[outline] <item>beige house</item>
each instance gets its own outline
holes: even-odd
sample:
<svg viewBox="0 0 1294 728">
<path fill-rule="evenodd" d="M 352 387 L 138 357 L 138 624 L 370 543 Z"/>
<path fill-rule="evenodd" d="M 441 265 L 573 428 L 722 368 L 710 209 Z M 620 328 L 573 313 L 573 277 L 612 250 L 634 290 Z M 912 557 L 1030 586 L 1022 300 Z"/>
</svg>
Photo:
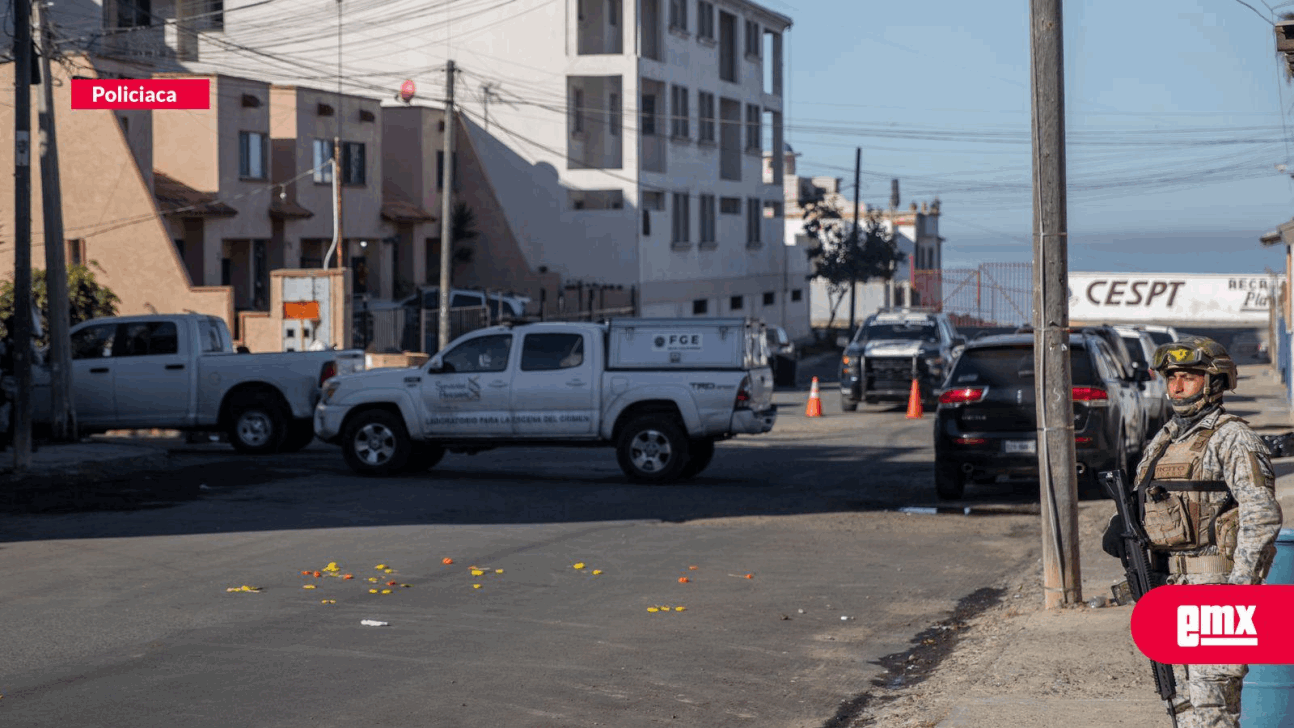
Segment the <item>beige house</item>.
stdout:
<svg viewBox="0 0 1294 728">
<path fill-rule="evenodd" d="M 234 322 L 234 290 L 217 276 L 194 277 L 178 251 L 168 224 L 159 213 L 159 207 L 174 205 L 175 189 L 163 181 L 163 193 L 172 197 L 163 201 L 154 198 L 152 123 L 157 115 L 146 112 L 116 112 L 109 110 L 70 110 L 70 83 L 61 65 L 55 65 L 52 72 L 62 80 L 54 86 L 67 262 L 91 264 L 99 281 L 119 296 L 121 314 L 192 311 L 220 316 L 232 327 Z M 37 269 L 45 268 L 38 150 L 32 145 L 32 265 Z M 11 278 L 14 264 L 14 211 L 12 203 L 0 204 L 0 276 Z M 0 175 L 0 198 L 12 202 L 14 193 L 12 173 Z M 0 167 L 14 169 L 13 144 L 0 144 Z M 0 128 L 14 129 L 13 105 L 0 105 Z M 14 64 L 0 65 L 0 84 L 12 89 Z M 35 98 L 44 90 L 34 85 L 31 127 L 34 142 L 38 127 Z M 78 74 L 91 75 L 88 64 L 79 63 Z M 212 171 L 218 165 L 213 155 L 204 162 Z M 228 211 L 216 208 L 213 216 L 228 216 Z M 209 137 L 214 130 L 203 129 Z"/>
</svg>

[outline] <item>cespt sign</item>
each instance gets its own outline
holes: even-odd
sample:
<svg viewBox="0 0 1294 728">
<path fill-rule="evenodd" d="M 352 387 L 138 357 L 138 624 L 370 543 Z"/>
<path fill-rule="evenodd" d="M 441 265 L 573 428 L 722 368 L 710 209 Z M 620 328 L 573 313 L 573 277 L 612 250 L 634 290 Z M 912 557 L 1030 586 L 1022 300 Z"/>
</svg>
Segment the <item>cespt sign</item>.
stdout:
<svg viewBox="0 0 1294 728">
<path fill-rule="evenodd" d="M 1288 617 L 1294 609 L 1294 586 L 1278 585 L 1169 585 L 1153 589 L 1136 602 L 1131 619 L 1131 632 L 1138 649 L 1151 660 L 1167 664 L 1294 664 L 1294 629 Z"/>
<path fill-rule="evenodd" d="M 1188 321 L 1227 324 L 1251 324 L 1268 322 L 1270 298 L 1278 293 L 1285 276 L 1205 274 L 1180 274 L 1070 273 L 1069 278 L 1069 318 L 1074 321 L 1095 322 L 1140 323 Z"/>
</svg>

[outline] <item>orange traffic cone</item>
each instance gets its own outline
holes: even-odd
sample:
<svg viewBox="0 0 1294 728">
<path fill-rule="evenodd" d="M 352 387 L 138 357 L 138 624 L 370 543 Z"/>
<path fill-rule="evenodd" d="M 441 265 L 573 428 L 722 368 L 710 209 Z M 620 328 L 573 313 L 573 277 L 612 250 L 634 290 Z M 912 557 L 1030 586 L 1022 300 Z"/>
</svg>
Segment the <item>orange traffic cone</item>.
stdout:
<svg viewBox="0 0 1294 728">
<path fill-rule="evenodd" d="M 918 380 L 914 378 L 911 387 L 906 417 L 909 419 L 918 419 L 923 417 L 923 408 Z"/>
<path fill-rule="evenodd" d="M 812 380 L 810 396 L 806 408 L 805 417 L 822 417 L 822 410 L 818 379 L 815 375 Z"/>
</svg>

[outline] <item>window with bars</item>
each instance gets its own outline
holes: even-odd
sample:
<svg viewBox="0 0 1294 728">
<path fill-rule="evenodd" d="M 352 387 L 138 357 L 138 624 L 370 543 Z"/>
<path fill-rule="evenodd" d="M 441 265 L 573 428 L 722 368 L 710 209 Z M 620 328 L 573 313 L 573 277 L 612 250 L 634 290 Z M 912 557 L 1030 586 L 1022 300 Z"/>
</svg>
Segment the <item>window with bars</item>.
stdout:
<svg viewBox="0 0 1294 728">
<path fill-rule="evenodd" d="M 716 115 L 715 94 L 701 91 L 698 94 L 699 130 L 699 141 L 713 143 L 717 140 L 715 134 L 716 126 Z"/>
<path fill-rule="evenodd" d="M 673 213 L 672 242 L 676 244 L 690 242 L 690 197 L 688 193 L 673 193 Z"/>
<path fill-rule="evenodd" d="M 761 242 L 762 214 L 762 202 L 757 198 L 747 198 L 746 202 L 747 238 L 748 244 L 757 244 Z"/>
<path fill-rule="evenodd" d="M 757 58 L 761 56 L 762 47 L 762 30 L 760 25 L 754 21 L 747 20 L 745 23 L 745 55 Z"/>
<path fill-rule="evenodd" d="M 671 104 L 672 108 L 671 125 L 671 137 L 678 139 L 686 139 L 690 137 L 689 118 L 690 117 L 688 99 L 689 93 L 687 87 L 677 86 L 671 86 Z"/>
<path fill-rule="evenodd" d="M 688 26 L 687 21 L 687 0 L 670 0 L 669 5 L 669 27 L 681 30 L 686 31 Z"/>
<path fill-rule="evenodd" d="M 716 242 L 716 197 L 712 195 L 699 195 L 699 242 L 703 244 Z"/>
<path fill-rule="evenodd" d="M 747 135 L 745 148 L 749 151 L 760 151 L 761 147 L 762 123 L 760 106 L 748 104 L 746 107 L 746 115 Z"/>
<path fill-rule="evenodd" d="M 714 4 L 705 0 L 698 0 L 697 7 L 697 37 L 714 41 L 715 35 L 715 9 Z"/>
</svg>

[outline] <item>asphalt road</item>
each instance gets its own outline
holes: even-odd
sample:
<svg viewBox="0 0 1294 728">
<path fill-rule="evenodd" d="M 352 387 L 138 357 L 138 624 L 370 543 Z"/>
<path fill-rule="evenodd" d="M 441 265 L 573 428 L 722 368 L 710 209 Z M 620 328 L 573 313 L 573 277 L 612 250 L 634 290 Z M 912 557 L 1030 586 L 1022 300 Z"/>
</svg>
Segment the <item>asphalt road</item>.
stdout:
<svg viewBox="0 0 1294 728">
<path fill-rule="evenodd" d="M 0 514 L 0 621 L 0 722 L 8 727 L 445 726 L 787 726 L 836 726 L 894 682 L 922 673 L 930 626 L 1003 596 L 991 588 L 1038 558 L 1037 487 L 1002 485 L 976 490 L 951 514 L 901 511 L 936 506 L 931 479 L 930 419 L 906 420 L 902 408 L 842 414 L 833 391 L 826 390 L 823 419 L 803 418 L 804 392 L 781 392 L 782 414 L 773 434 L 721 443 L 711 468 L 688 484 L 652 487 L 625 484 L 610 450 L 522 449 L 449 456 L 429 474 L 381 480 L 354 477 L 335 449 L 317 444 L 297 455 L 260 459 L 240 458 L 218 446 L 185 447 L 172 470 L 68 487 L 75 499 L 49 494 Z M 330 561 L 353 580 L 327 575 Z"/>
</svg>

